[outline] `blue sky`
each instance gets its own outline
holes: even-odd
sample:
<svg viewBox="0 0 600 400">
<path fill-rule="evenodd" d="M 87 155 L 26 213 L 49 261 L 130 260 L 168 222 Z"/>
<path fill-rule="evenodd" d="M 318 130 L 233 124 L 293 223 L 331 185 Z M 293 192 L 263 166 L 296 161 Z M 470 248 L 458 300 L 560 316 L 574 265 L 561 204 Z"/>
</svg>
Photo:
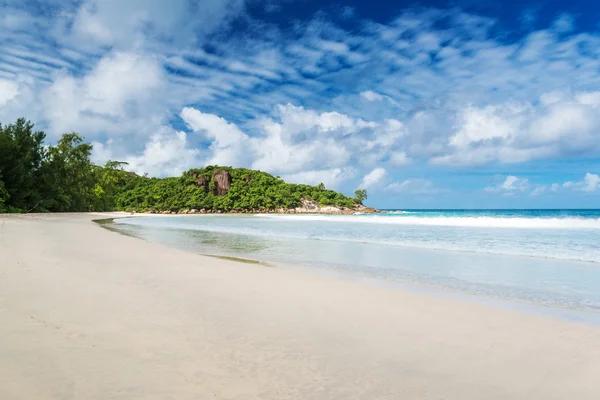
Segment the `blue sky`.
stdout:
<svg viewBox="0 0 600 400">
<path fill-rule="evenodd" d="M 98 164 L 110 159 L 127 161 L 136 172 L 159 176 L 175 175 L 190 168 L 213 163 L 262 169 L 291 181 L 326 185 L 349 194 L 359 187 L 368 188 L 370 205 L 389 208 L 599 208 L 600 199 L 600 6 L 579 0 L 499 2 L 469 0 L 445 1 L 403 1 L 147 0 L 4 0 L 0 5 L 0 122 L 8 123 L 23 115 L 45 130 L 51 142 L 65 132 L 77 131 L 95 144 L 94 159 Z"/>
</svg>

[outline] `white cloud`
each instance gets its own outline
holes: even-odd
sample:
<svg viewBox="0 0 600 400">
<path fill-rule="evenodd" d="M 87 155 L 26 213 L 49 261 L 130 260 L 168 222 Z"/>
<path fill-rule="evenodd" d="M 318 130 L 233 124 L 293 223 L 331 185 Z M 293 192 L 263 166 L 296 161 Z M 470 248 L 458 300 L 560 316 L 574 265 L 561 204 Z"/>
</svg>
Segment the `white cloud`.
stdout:
<svg viewBox="0 0 600 400">
<path fill-rule="evenodd" d="M 593 192 L 600 188 L 600 175 L 591 173 L 587 173 L 582 180 L 577 182 L 569 181 L 562 184 L 563 188 L 570 189 L 576 191 Z"/>
<path fill-rule="evenodd" d="M 344 182 L 354 177 L 357 172 L 352 168 L 333 168 L 335 169 L 323 170 L 313 170 L 300 172 L 293 174 L 281 176 L 285 181 L 291 183 L 317 185 L 321 183 L 324 183 L 326 187 L 334 189 Z"/>
<path fill-rule="evenodd" d="M 209 149 L 213 154 L 209 163 L 246 166 L 275 173 L 292 174 L 308 170 L 333 169 L 346 165 L 350 156 L 347 150 L 335 142 L 329 134 L 330 130 L 341 130 L 343 135 L 346 131 L 341 128 L 354 129 L 354 123 L 344 115 L 317 115 L 314 111 L 290 106 L 278 108 L 280 118 L 280 122 L 268 118 L 258 121 L 255 126 L 260 136 L 251 137 L 242 131 L 238 126 L 212 114 L 206 114 L 191 108 L 185 108 L 181 115 L 185 122 L 195 131 L 201 131 L 210 142 Z M 313 116 L 304 120 L 301 115 Z"/>
<path fill-rule="evenodd" d="M 41 85 L 31 78 L 24 77 L 11 85 L 12 91 L 1 90 L 11 95 L 4 104 L 0 103 L 0 117 L 14 118 L 24 116 L 43 126 L 52 139 L 65 132 L 78 131 L 90 140 L 102 135 L 117 136 L 123 135 L 142 136 L 148 135 L 162 125 L 169 115 L 168 102 L 158 95 L 165 93 L 166 81 L 161 65 L 155 57 L 131 53 L 107 53 L 87 75 L 79 77 L 66 71 L 57 74 L 51 84 Z M 16 86 L 17 93 L 13 92 Z"/>
<path fill-rule="evenodd" d="M 409 165 L 412 161 L 407 155 L 406 153 L 402 151 L 398 151 L 391 154 L 390 159 L 389 161 L 391 165 L 396 166 L 404 166 Z"/>
<path fill-rule="evenodd" d="M 594 191 L 600 187 L 600 176 L 596 174 L 586 173 L 584 180 L 585 185 L 582 190 L 585 191 L 589 192 Z"/>
<path fill-rule="evenodd" d="M 0 79 L 0 107 L 6 104 L 16 96 L 18 92 L 18 86 L 13 82 L 4 79 Z"/>
<path fill-rule="evenodd" d="M 520 179 L 514 176 L 507 176 L 505 180 L 501 185 L 502 189 L 507 190 L 516 190 L 517 188 L 521 189 L 522 185 L 527 183 L 527 179 Z"/>
<path fill-rule="evenodd" d="M 538 196 L 549 193 L 555 193 L 567 190 L 578 192 L 594 192 L 600 188 L 600 175 L 587 172 L 581 181 L 568 181 L 561 183 L 563 184 L 558 183 L 535 185 L 530 193 L 530 196 Z M 512 176 L 507 176 L 503 182 L 495 186 L 485 188 L 486 191 L 493 192 L 503 192 L 506 194 L 514 194 L 518 192 L 522 192 L 530 188 L 530 183 L 527 179 L 519 178 Z"/>
<path fill-rule="evenodd" d="M 578 93 L 575 97 L 577 102 L 583 105 L 585 105 L 595 107 L 599 107 L 600 105 L 600 91 L 596 91 L 598 92 L 582 92 Z"/>
<path fill-rule="evenodd" d="M 531 193 L 530 192 L 530 196 L 538 196 L 543 194 L 549 189 L 544 184 L 533 189 Z"/>
<path fill-rule="evenodd" d="M 146 172 L 152 176 L 177 176 L 183 171 L 190 168 L 197 167 L 199 163 L 197 159 L 199 151 L 188 147 L 186 132 L 173 132 L 169 130 L 165 130 L 152 136 L 150 140 L 146 145 L 144 151 L 141 155 L 126 158 L 125 161 L 128 162 L 131 169 L 137 172 Z"/>
<path fill-rule="evenodd" d="M 201 163 L 199 150 L 190 147 L 187 134 L 181 131 L 177 132 L 167 127 L 161 127 L 145 144 L 143 150 L 137 154 L 124 154 L 118 151 L 118 146 L 111 142 L 106 145 L 97 142 L 93 142 L 94 148 L 92 158 L 94 162 L 102 164 L 109 160 L 117 160 L 129 163 L 127 169 L 135 172 L 141 175 L 145 174 L 162 177 L 169 176 L 177 176 L 187 169 L 198 167 Z"/>
<path fill-rule="evenodd" d="M 563 33 L 567 33 L 573 30 L 574 28 L 574 20 L 572 16 L 568 14 L 561 14 L 554 22 L 552 26 L 552 27 L 556 32 Z"/>
<path fill-rule="evenodd" d="M 341 129 L 344 129 L 346 134 L 353 133 L 356 128 L 356 122 L 351 118 L 337 112 L 329 112 L 319 113 L 314 110 L 307 110 L 302 107 L 298 107 L 291 104 L 277 106 L 282 123 L 286 126 L 291 135 L 313 129 L 323 132 L 329 132 Z"/>
<path fill-rule="evenodd" d="M 445 190 L 436 187 L 432 181 L 424 179 L 420 179 L 411 179 L 405 180 L 401 182 L 394 182 L 390 184 L 386 187 L 386 191 L 405 194 L 428 195 L 432 194 L 441 193 L 445 191 Z"/>
<path fill-rule="evenodd" d="M 343 114 L 331 112 L 318 113 L 314 110 L 288 105 L 277 105 L 272 118 L 264 118 L 254 121 L 244 129 L 214 114 L 208 114 L 192 108 L 184 108 L 180 116 L 192 130 L 201 134 L 208 142 L 208 149 L 211 155 L 207 163 L 250 167 L 281 175 L 297 181 L 300 177 L 311 181 L 321 174 L 330 177 L 329 182 L 342 182 L 350 177 L 349 171 L 354 171 L 356 164 L 364 163 L 367 157 L 371 157 L 371 163 L 388 157 L 399 165 L 403 165 L 411 161 L 406 155 L 394 150 L 394 144 L 397 138 L 403 136 L 403 125 L 396 120 L 387 120 L 382 123 L 353 119 Z M 375 170 L 372 178 L 376 178 L 384 169 L 380 168 Z M 376 182 L 368 179 L 370 186 Z"/>
<path fill-rule="evenodd" d="M 359 186 L 360 188 L 367 189 L 372 187 L 376 185 L 384 178 L 386 174 L 386 170 L 383 168 L 375 168 L 369 173 L 364 177 Z"/>
<path fill-rule="evenodd" d="M 459 123 L 460 128 L 456 134 L 450 138 L 449 144 L 460 149 L 466 148 L 473 144 L 479 144 L 483 142 L 497 140 L 511 141 L 517 132 L 519 123 L 517 116 L 524 111 L 524 108 L 516 105 L 507 107 L 489 106 L 482 109 L 474 108 L 464 109 L 459 117 Z M 507 115 L 512 118 L 506 118 Z"/>
<path fill-rule="evenodd" d="M 209 149 L 213 156 L 205 162 L 208 164 L 221 165 L 226 165 L 247 166 L 253 157 L 251 145 L 248 136 L 235 125 L 215 115 L 203 113 L 193 108 L 186 107 L 182 111 L 180 115 L 189 127 L 194 131 L 203 133 L 210 142 Z"/>
<path fill-rule="evenodd" d="M 189 41 L 193 34 L 205 35 L 213 31 L 230 18 L 239 14 L 243 9 L 245 0 L 204 0 L 200 2 L 191 2 L 187 0 L 174 0 L 167 2 L 160 0 L 85 0 L 74 12 L 61 14 L 71 26 L 71 33 L 79 38 L 87 40 L 91 39 L 103 45 L 112 45 L 127 46 L 139 44 L 149 36 L 164 37 L 176 42 Z"/>
<path fill-rule="evenodd" d="M 505 177 L 503 181 L 495 186 L 487 187 L 484 189 L 489 192 L 500 192 L 506 194 L 514 194 L 518 192 L 524 192 L 529 186 L 529 180 L 524 178 L 520 178 L 510 175 Z"/>
<path fill-rule="evenodd" d="M 380 101 L 384 99 L 385 97 L 378 93 L 377 93 L 370 90 L 369 91 L 365 91 L 360 93 L 361 96 L 368 101 Z"/>
<path fill-rule="evenodd" d="M 462 111 L 457 121 L 457 131 L 449 138 L 447 150 L 438 155 L 434 155 L 429 161 L 433 164 L 451 164 L 474 165 L 496 162 L 507 163 L 519 163 L 525 161 L 578 154 L 597 154 L 600 150 L 600 143 L 597 139 L 600 128 L 600 91 L 598 92 L 578 92 L 571 95 L 554 92 L 546 93 L 537 106 L 532 103 L 510 103 L 480 108 L 471 107 Z"/>
</svg>

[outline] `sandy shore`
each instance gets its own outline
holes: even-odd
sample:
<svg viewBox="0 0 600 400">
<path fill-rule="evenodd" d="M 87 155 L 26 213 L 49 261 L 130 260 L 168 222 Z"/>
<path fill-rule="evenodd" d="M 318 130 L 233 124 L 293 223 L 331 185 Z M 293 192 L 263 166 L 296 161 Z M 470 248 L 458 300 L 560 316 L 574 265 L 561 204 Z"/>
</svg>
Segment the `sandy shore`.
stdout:
<svg viewBox="0 0 600 400">
<path fill-rule="evenodd" d="M 0 216 L 0 399 L 238 399 L 242 400 L 329 399 L 456 399 L 464 400 L 501 399 L 600 399 L 600 328 L 427 295 L 329 278 L 298 271 L 210 258 L 163 247 L 105 230 L 90 221 L 98 215 Z"/>
</svg>

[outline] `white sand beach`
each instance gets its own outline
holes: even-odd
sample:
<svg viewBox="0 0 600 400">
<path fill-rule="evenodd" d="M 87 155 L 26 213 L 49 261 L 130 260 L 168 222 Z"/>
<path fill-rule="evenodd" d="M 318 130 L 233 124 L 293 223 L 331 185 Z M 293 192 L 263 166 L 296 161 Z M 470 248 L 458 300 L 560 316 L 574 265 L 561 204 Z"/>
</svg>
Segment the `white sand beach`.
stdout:
<svg viewBox="0 0 600 400">
<path fill-rule="evenodd" d="M 337 399 L 423 399 L 472 400 L 541 399 L 600 400 L 600 327 L 499 309 L 489 305 L 450 299 L 318 275 L 310 272 L 230 261 L 187 253 L 108 231 L 91 221 L 104 216 L 95 214 L 0 216 L 0 399 L 229 399 L 234 400 Z"/>
</svg>

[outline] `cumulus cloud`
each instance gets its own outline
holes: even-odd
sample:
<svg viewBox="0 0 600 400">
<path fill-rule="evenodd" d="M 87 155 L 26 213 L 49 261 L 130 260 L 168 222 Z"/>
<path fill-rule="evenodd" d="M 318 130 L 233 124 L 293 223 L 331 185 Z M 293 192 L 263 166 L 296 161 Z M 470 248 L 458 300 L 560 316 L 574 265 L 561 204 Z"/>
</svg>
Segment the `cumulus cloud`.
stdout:
<svg viewBox="0 0 600 400">
<path fill-rule="evenodd" d="M 539 104 L 510 102 L 505 104 L 475 108 L 471 107 L 462 111 L 457 121 L 458 130 L 449 137 L 449 154 L 433 156 L 429 161 L 434 164 L 451 164 L 476 165 L 496 162 L 507 163 L 517 163 L 525 161 L 578 154 L 596 155 L 600 150 L 600 144 L 597 139 L 597 134 L 600 130 L 600 100 L 600 92 L 580 92 L 573 94 L 563 94 L 552 92 L 541 98 Z"/>
<path fill-rule="evenodd" d="M 364 176 L 359 186 L 361 188 L 367 189 L 377 185 L 384 178 L 386 174 L 386 170 L 383 168 L 374 168 L 371 172 Z"/>
<path fill-rule="evenodd" d="M 327 112 L 319 113 L 314 110 L 307 110 L 303 107 L 295 106 L 291 104 L 279 105 L 277 107 L 281 121 L 288 129 L 289 133 L 293 135 L 315 129 L 322 132 L 329 132 L 343 129 L 346 134 L 352 133 L 361 125 L 360 121 L 355 122 L 352 118 L 337 112 Z"/>
<path fill-rule="evenodd" d="M 247 148 L 251 146 L 248 136 L 235 125 L 215 115 L 203 113 L 196 109 L 186 107 L 182 111 L 180 116 L 193 131 L 200 132 L 210 141 L 209 149 L 212 154 L 211 158 L 207 162 L 208 164 L 223 165 L 232 165 L 247 166 L 249 161 L 252 157 L 253 149 Z"/>
<path fill-rule="evenodd" d="M 538 196 L 543 194 L 547 191 L 547 187 L 544 185 L 542 185 L 535 188 L 534 188 L 530 194 L 530 196 Z"/>
<path fill-rule="evenodd" d="M 350 167 L 348 168 L 336 168 L 325 170 L 312 170 L 300 172 L 294 174 L 284 175 L 282 177 L 286 182 L 302 184 L 318 185 L 318 184 L 323 183 L 328 188 L 336 189 L 344 182 L 352 178 L 356 175 L 356 171 Z"/>
<path fill-rule="evenodd" d="M 0 107 L 6 104 L 16 96 L 18 92 L 18 87 L 15 83 L 8 80 L 0 79 Z"/>
<path fill-rule="evenodd" d="M 176 176 L 187 170 L 201 165 L 200 150 L 190 147 L 188 135 L 182 131 L 175 131 L 168 127 L 162 127 L 149 138 L 141 152 L 133 154 L 124 154 L 118 151 L 117 143 L 110 142 L 106 145 L 98 142 L 93 143 L 94 147 L 92 158 L 95 162 L 102 164 L 109 160 L 119 160 L 129 163 L 127 169 L 135 172 L 141 175 L 145 174 L 162 177 L 169 176 Z"/>
<path fill-rule="evenodd" d="M 185 108 L 181 115 L 190 128 L 203 134 L 210 141 L 209 148 L 212 154 L 211 163 L 222 163 L 250 167 L 276 173 L 292 174 L 312 169 L 329 169 L 341 166 L 345 166 L 350 156 L 345 147 L 336 145 L 332 137 L 326 135 L 332 131 L 339 130 L 342 135 L 349 129 L 354 129 L 353 121 L 342 115 L 317 114 L 313 111 L 289 106 L 280 106 L 278 120 L 267 118 L 257 121 L 258 136 L 252 137 L 245 133 L 235 124 L 215 115 L 204 113 L 192 108 Z"/>
<path fill-rule="evenodd" d="M 375 161 L 391 156 L 396 163 L 404 164 L 410 161 L 399 152 L 391 153 L 394 149 L 394 138 L 402 136 L 402 124 L 397 121 L 389 120 L 379 123 L 352 118 L 343 114 L 332 112 L 319 112 L 288 104 L 276 106 L 272 117 L 265 117 L 252 122 L 245 129 L 216 115 L 202 112 L 190 107 L 182 109 L 181 116 L 190 129 L 202 136 L 208 143 L 208 149 L 211 155 L 208 164 L 224 164 L 249 167 L 283 175 L 291 180 L 296 181 L 302 178 L 312 182 L 318 180 L 330 185 L 336 185 L 351 178 L 355 174 L 356 166 L 362 164 L 366 156 L 375 155 Z M 376 168 L 372 177 L 365 182 L 370 186 L 376 183 L 374 179 L 386 169 Z"/>
<path fill-rule="evenodd" d="M 143 136 L 158 128 L 168 116 L 169 108 L 165 101 L 157 97 L 166 88 L 166 78 L 159 62 L 155 57 L 131 53 L 117 52 L 106 54 L 88 74 L 80 77 L 65 71 L 57 74 L 51 84 L 41 85 L 34 80 L 25 78 L 17 80 L 18 84 L 12 83 L 10 91 L 3 89 L 4 105 L 0 102 L 0 117 L 26 116 L 46 128 L 48 134 L 54 138 L 65 132 L 78 131 L 89 139 L 104 135 L 118 136 L 122 135 Z"/>
<path fill-rule="evenodd" d="M 517 192 L 521 192 L 525 191 L 528 187 L 529 183 L 528 179 L 524 178 L 520 178 L 510 175 L 505 177 L 503 181 L 496 185 L 490 187 L 486 187 L 485 190 L 489 192 L 499 192 L 505 194 L 513 194 Z"/>
<path fill-rule="evenodd" d="M 561 192 L 594 192 L 600 188 L 600 175 L 587 172 L 581 181 L 567 181 L 562 183 L 542 184 L 535 184 L 530 193 L 530 196 L 537 196 Z M 496 186 L 485 188 L 486 191 L 495 192 L 508 192 L 514 194 L 528 190 L 530 186 L 530 182 L 526 179 L 518 178 L 514 176 L 508 176 L 502 183 Z"/>
<path fill-rule="evenodd" d="M 389 161 L 392 166 L 405 166 L 411 164 L 412 161 L 407 155 L 404 151 L 396 151 L 398 152 L 393 152 L 390 157 Z"/>
<path fill-rule="evenodd" d="M 587 192 L 591 192 L 595 191 L 600 188 L 600 175 L 591 173 L 586 173 L 582 181 L 575 182 L 569 181 L 564 183 L 562 186 L 565 188 L 577 191 Z"/>
</svg>

